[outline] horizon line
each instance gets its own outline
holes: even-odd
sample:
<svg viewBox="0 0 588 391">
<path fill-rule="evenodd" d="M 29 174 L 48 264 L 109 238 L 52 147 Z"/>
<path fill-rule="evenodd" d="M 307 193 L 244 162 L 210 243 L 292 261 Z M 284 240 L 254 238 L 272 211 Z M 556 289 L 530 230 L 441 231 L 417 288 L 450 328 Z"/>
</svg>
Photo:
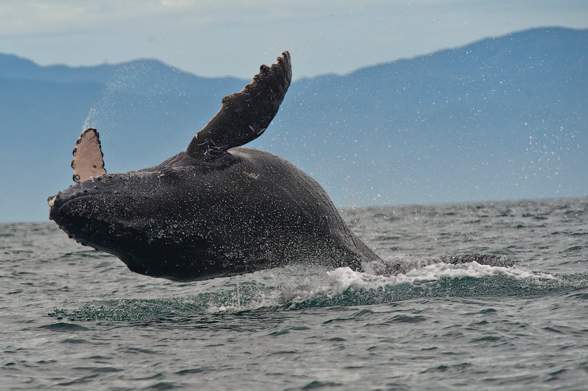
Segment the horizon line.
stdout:
<svg viewBox="0 0 588 391">
<path fill-rule="evenodd" d="M 449 51 L 462 49 L 488 40 L 494 40 L 538 30 L 561 30 L 579 32 L 588 32 L 588 28 L 578 28 L 559 25 L 545 25 L 543 26 L 531 27 L 519 30 L 514 30 L 505 34 L 487 36 L 474 40 L 462 45 L 450 46 L 412 56 L 400 57 L 386 61 L 369 64 L 356 68 L 351 71 L 342 73 L 333 72 L 319 73 L 309 76 L 301 76 L 292 78 L 297 81 L 313 79 L 318 77 L 329 76 L 344 77 L 364 69 L 392 64 L 397 62 L 414 60 L 423 57 L 427 57 Z M 228 75 L 204 76 L 181 68 L 155 57 L 139 57 L 131 60 L 118 62 L 104 62 L 91 65 L 73 65 L 65 63 L 61 63 L 41 64 L 33 59 L 12 53 L 0 52 L 0 56 L 9 56 L 20 60 L 29 62 L 40 68 L 47 68 L 64 67 L 73 70 L 79 70 L 100 67 L 116 67 L 143 62 L 155 62 L 166 66 L 180 72 L 203 79 L 227 79 L 248 80 L 248 79 L 233 75 Z"/>
</svg>

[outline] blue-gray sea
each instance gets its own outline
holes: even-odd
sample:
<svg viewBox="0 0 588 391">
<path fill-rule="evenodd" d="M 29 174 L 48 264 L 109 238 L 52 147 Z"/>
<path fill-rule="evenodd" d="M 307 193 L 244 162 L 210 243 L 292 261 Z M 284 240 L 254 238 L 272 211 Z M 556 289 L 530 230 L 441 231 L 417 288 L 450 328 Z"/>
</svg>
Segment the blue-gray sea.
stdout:
<svg viewBox="0 0 588 391">
<path fill-rule="evenodd" d="M 131 272 L 114 257 L 75 244 L 52 223 L 0 225 L 0 389 L 146 390 L 197 389 L 232 390 L 402 390 L 417 389 L 542 390 L 588 390 L 588 198 L 430 206 L 412 206 L 342 210 L 345 219 L 356 233 L 385 260 L 413 265 L 403 275 L 381 276 L 341 268 L 333 270 L 298 266 L 200 282 L 180 283 L 146 277 Z M 434 261 L 440 257 L 464 254 L 488 254 L 510 259 L 516 263 L 512 268 L 476 264 L 450 265 Z"/>
</svg>

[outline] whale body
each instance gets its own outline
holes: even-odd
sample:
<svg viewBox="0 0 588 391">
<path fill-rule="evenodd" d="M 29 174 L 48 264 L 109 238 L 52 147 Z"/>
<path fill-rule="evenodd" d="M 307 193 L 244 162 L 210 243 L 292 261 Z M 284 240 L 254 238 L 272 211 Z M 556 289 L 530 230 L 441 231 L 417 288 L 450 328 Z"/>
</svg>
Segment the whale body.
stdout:
<svg viewBox="0 0 588 391">
<path fill-rule="evenodd" d="M 316 263 L 334 267 L 348 266 L 360 271 L 364 262 L 379 261 L 378 256 L 350 231 L 326 193 L 316 181 L 285 160 L 266 152 L 241 146 L 262 134 L 275 116 L 291 82 L 291 62 L 289 53 L 285 51 L 271 67 L 262 65 L 259 73 L 242 91 L 223 98 L 221 110 L 196 135 L 185 150 L 154 167 L 120 174 L 106 174 L 98 132 L 94 129 L 85 130 L 77 143 L 72 163 L 75 184 L 50 198 L 50 218 L 72 238 L 84 245 L 113 254 L 124 262 L 131 271 L 150 276 L 182 281 L 203 279 L 245 273 L 294 263 Z"/>
</svg>

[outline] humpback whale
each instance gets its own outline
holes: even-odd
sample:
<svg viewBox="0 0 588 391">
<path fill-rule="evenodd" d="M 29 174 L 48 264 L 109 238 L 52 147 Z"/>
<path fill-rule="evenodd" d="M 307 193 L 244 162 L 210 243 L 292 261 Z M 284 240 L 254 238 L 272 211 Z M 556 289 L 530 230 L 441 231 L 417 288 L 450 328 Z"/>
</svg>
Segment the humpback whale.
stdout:
<svg viewBox="0 0 588 391">
<path fill-rule="evenodd" d="M 251 272 L 298 262 L 318 263 L 333 267 L 347 266 L 361 271 L 363 262 L 378 261 L 378 257 L 347 227 L 327 194 L 316 181 L 285 160 L 264 151 L 241 147 L 263 134 L 278 111 L 290 84 L 292 76 L 290 53 L 284 52 L 272 66 L 261 65 L 259 72 L 243 90 L 223 98 L 220 111 L 196 134 L 185 150 L 153 167 L 125 173 L 109 174 L 105 170 L 99 135 L 95 129 L 86 129 L 77 141 L 72 163 L 75 184 L 49 199 L 50 218 L 72 238 L 80 243 L 114 255 L 123 261 L 131 271 L 150 276 L 182 281 L 205 279 Z"/>
</svg>

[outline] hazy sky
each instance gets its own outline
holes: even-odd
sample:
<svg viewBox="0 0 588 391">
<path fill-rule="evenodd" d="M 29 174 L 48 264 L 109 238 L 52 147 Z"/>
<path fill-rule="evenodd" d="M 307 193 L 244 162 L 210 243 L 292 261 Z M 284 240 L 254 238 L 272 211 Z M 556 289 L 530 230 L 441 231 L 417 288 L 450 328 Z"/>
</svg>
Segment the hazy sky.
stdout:
<svg viewBox="0 0 588 391">
<path fill-rule="evenodd" d="M 42 64 L 63 63 L 74 65 L 124 61 L 141 57 L 157 58 L 183 69 L 205 76 L 232 75 L 248 77 L 257 70 L 259 63 L 271 61 L 282 49 L 292 50 L 296 66 L 294 75 L 299 77 L 327 73 L 345 73 L 362 66 L 425 53 L 442 48 L 461 45 L 485 36 L 498 35 L 535 26 L 557 25 L 575 27 L 588 27 L 588 0 L 489 0 L 485 1 L 471 0 L 306 0 L 284 1 L 249 0 L 27 0 L 0 0 L 0 51 L 30 58 Z"/>
</svg>

